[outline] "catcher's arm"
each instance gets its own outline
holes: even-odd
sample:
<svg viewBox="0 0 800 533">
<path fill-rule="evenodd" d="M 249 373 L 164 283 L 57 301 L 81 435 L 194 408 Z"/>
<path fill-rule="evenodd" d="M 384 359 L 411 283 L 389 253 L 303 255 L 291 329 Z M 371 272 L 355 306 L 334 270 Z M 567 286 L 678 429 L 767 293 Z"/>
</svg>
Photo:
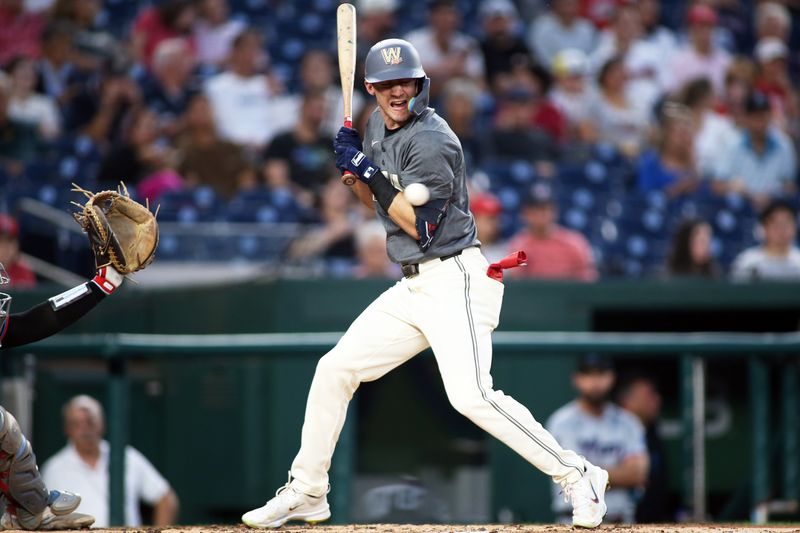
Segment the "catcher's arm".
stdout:
<svg viewBox="0 0 800 533">
<path fill-rule="evenodd" d="M 112 268 L 101 268 L 92 281 L 79 285 L 52 298 L 24 312 L 9 315 L 3 338 L 0 341 L 0 349 L 10 348 L 34 342 L 50 336 L 71 325 L 90 311 L 101 301 L 122 283 L 123 277 Z"/>
</svg>

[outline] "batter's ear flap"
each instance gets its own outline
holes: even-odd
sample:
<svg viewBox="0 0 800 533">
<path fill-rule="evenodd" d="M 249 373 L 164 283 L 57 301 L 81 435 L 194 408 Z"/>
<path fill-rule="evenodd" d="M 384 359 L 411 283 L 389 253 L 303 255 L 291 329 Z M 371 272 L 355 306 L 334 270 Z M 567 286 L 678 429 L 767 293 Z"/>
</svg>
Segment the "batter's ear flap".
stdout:
<svg viewBox="0 0 800 533">
<path fill-rule="evenodd" d="M 427 108 L 429 103 L 430 83 L 430 78 L 426 76 L 423 78 L 418 79 L 418 87 L 419 87 L 417 95 L 410 100 L 408 106 L 410 111 L 416 115 L 422 114 Z"/>
</svg>

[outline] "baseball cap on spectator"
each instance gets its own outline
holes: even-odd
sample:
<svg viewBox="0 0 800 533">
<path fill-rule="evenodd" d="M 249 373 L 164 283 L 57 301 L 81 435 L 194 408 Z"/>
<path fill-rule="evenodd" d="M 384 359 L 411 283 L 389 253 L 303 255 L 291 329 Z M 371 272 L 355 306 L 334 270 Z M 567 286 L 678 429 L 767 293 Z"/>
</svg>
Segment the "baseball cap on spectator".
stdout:
<svg viewBox="0 0 800 533">
<path fill-rule="evenodd" d="M 5 237 L 9 237 L 12 239 L 17 239 L 19 231 L 19 227 L 17 222 L 14 218 L 9 215 L 5 214 L 0 214 L 0 236 Z"/>
<path fill-rule="evenodd" d="M 580 373 L 588 373 L 598 371 L 604 371 L 613 370 L 614 368 L 612 361 L 605 355 L 593 352 L 582 355 L 579 360 L 577 371 Z"/>
<path fill-rule="evenodd" d="M 746 113 L 758 113 L 768 111 L 771 109 L 769 99 L 763 92 L 757 91 L 751 91 L 747 96 L 745 102 L 745 109 Z"/>
<path fill-rule="evenodd" d="M 532 186 L 530 189 L 529 193 L 523 201 L 523 205 L 529 207 L 551 206 L 554 205 L 554 197 L 551 188 L 547 185 L 539 183 Z"/>
<path fill-rule="evenodd" d="M 708 6 L 700 4 L 696 4 L 689 9 L 687 13 L 687 24 L 697 24 L 716 25 L 718 20 L 715 10 Z"/>
<path fill-rule="evenodd" d="M 381 13 L 393 13 L 397 8 L 397 0 L 359 0 L 358 5 L 358 15 L 369 15 Z"/>
<path fill-rule="evenodd" d="M 517 10 L 513 3 L 509 0 L 484 0 L 479 8 L 479 12 L 482 19 L 493 17 L 500 17 L 517 18 Z"/>
<path fill-rule="evenodd" d="M 557 53 L 554 59 L 552 68 L 555 76 L 560 78 L 575 75 L 584 75 L 588 74 L 588 68 L 589 64 L 587 55 L 581 50 L 573 48 L 566 48 Z"/>
<path fill-rule="evenodd" d="M 475 214 L 498 215 L 502 210 L 502 205 L 498 199 L 493 195 L 489 193 L 478 193 L 470 199 L 470 208 L 474 215 Z"/>
<path fill-rule="evenodd" d="M 788 56 L 788 49 L 785 43 L 781 40 L 775 37 L 767 37 L 759 40 L 755 49 L 755 56 L 759 63 L 764 64 L 776 59 L 786 59 Z"/>
</svg>

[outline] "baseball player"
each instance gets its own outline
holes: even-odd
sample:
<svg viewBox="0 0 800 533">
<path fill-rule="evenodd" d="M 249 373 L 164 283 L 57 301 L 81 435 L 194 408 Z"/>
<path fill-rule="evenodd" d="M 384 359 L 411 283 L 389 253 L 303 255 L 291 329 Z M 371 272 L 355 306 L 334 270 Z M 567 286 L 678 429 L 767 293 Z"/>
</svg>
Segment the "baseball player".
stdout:
<svg viewBox="0 0 800 533">
<path fill-rule="evenodd" d="M 276 528 L 290 520 L 323 521 L 331 516 L 327 499 L 329 469 L 334 448 L 344 422 L 349 400 L 361 382 L 376 380 L 428 347 L 432 347 L 450 403 L 461 413 L 507 445 L 562 486 L 565 497 L 574 506 L 573 524 L 585 527 L 598 527 L 605 513 L 604 495 L 609 475 L 571 451 L 564 450 L 523 405 L 493 387 L 490 371 L 492 352 L 491 333 L 498 324 L 504 288 L 502 282 L 486 274 L 489 266 L 479 249 L 474 220 L 470 213 L 463 153 L 456 135 L 428 104 L 430 84 L 415 48 L 405 40 L 389 39 L 374 44 L 365 60 L 365 84 L 367 92 L 376 98 L 378 107 L 366 124 L 363 145 L 355 129 L 341 128 L 334 143 L 338 168 L 359 178 L 352 188 L 363 203 L 375 208 L 386 230 L 388 256 L 402 267 L 403 278 L 380 296 L 355 320 L 336 346 L 319 361 L 309 393 L 299 453 L 292 464 L 289 481 L 264 506 L 244 514 L 241 520 L 251 527 Z M 430 199 L 424 205 L 412 206 L 400 192 L 411 183 L 422 183 L 430 190 Z"/>
<path fill-rule="evenodd" d="M 18 423 L 12 414 L 0 406 L 0 491 L 5 501 L 0 519 L 0 529 L 54 530 L 59 529 L 76 529 L 89 526 L 95 521 L 93 516 L 74 512 L 80 502 L 80 496 L 69 492 L 50 490 L 46 488 L 38 469 L 30 442 L 24 436 Z M 53 335 L 80 319 L 122 283 L 123 276 L 110 266 L 100 268 L 93 279 L 58 295 L 22 313 L 9 314 L 12 296 L 0 291 L 0 350 L 28 344 Z M 0 286 L 11 282 L 0 262 Z"/>
</svg>

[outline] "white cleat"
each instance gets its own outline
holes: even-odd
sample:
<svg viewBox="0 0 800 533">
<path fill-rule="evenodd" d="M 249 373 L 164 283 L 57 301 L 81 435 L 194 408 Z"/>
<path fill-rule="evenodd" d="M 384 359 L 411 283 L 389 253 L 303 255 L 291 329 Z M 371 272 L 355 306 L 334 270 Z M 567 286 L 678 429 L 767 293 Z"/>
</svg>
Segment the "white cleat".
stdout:
<svg viewBox="0 0 800 533">
<path fill-rule="evenodd" d="M 327 520 L 331 514 L 326 495 L 315 497 L 299 492 L 288 483 L 276 491 L 276 496 L 267 502 L 264 506 L 246 513 L 242 516 L 242 522 L 251 528 L 277 528 L 292 520 L 314 523 Z"/>
<path fill-rule="evenodd" d="M 594 528 L 600 525 L 607 511 L 607 507 L 604 498 L 608 483 L 608 472 L 587 462 L 586 469 L 582 478 L 576 482 L 564 486 L 564 492 L 565 500 L 573 504 L 573 527 Z"/>
</svg>

